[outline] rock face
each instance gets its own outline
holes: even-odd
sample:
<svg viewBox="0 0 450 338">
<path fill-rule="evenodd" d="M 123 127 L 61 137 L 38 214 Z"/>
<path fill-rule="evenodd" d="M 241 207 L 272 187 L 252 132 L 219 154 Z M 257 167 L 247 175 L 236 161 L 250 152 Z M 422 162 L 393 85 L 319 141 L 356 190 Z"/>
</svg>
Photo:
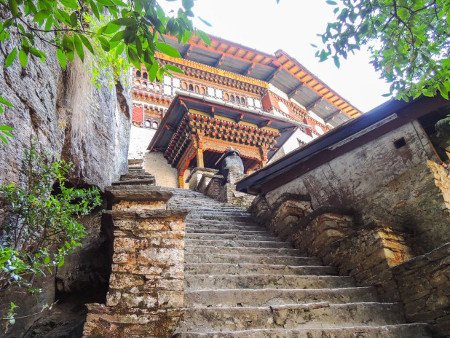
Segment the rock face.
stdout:
<svg viewBox="0 0 450 338">
<path fill-rule="evenodd" d="M 104 80 L 98 85 L 93 83 L 88 59 L 83 63 L 77 59 L 69 65 L 66 71 L 62 71 L 52 49 L 47 46 L 40 46 L 47 54 L 47 61 L 43 63 L 34 57 L 30 57 L 28 66 L 23 71 L 17 61 L 0 75 L 0 94 L 13 104 L 14 108 L 7 108 L 5 114 L 0 116 L 0 124 L 7 124 L 14 127 L 14 137 L 8 145 L 0 144 L 0 161 L 2 169 L 0 173 L 0 182 L 20 182 L 24 177 L 19 173 L 24 149 L 30 146 L 31 139 L 35 139 L 40 148 L 46 152 L 49 158 L 62 159 L 73 162 L 74 166 L 71 176 L 73 183 L 96 185 L 102 189 L 118 178 L 120 173 L 126 173 L 130 123 L 129 102 L 128 95 L 121 84 L 112 87 Z M 12 48 L 12 44 L 3 47 L 8 53 Z M 0 64 L 4 63 L 4 55 L 0 53 Z"/>
</svg>

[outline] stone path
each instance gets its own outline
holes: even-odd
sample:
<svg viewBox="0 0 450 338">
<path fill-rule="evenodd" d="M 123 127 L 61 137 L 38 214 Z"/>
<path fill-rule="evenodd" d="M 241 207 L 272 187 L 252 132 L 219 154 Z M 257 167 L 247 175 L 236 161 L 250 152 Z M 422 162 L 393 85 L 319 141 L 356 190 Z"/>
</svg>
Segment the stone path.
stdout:
<svg viewBox="0 0 450 338">
<path fill-rule="evenodd" d="M 430 337 L 425 324 L 406 324 L 400 303 L 379 303 L 372 287 L 356 287 L 351 278 L 337 275 L 333 267 L 323 265 L 318 258 L 302 256 L 301 252 L 271 235 L 263 228 L 254 223 L 252 216 L 243 209 L 218 202 L 196 192 L 178 189 L 168 189 L 175 195 L 169 200 L 169 209 L 186 208 L 191 210 L 186 220 L 185 265 L 185 315 L 177 330 L 177 337 Z"/>
</svg>

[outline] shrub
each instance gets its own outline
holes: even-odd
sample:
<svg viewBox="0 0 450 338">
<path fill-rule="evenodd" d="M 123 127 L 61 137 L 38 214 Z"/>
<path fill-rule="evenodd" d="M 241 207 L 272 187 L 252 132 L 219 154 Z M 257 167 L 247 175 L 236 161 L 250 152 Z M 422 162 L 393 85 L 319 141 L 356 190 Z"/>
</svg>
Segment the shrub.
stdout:
<svg viewBox="0 0 450 338">
<path fill-rule="evenodd" d="M 101 204 L 100 191 L 96 188 L 82 189 L 67 186 L 66 178 L 71 168 L 71 164 L 63 160 L 51 162 L 33 146 L 26 153 L 23 165 L 26 181 L 23 185 L 8 184 L 0 186 L 0 190 L 4 195 L 7 216 L 4 222 L 0 226 L 0 291 L 4 291 L 9 286 L 13 284 L 32 290 L 35 277 L 44 275 L 63 265 L 65 257 L 80 245 L 85 233 L 84 226 L 76 219 L 80 216 L 85 215 Z"/>
</svg>

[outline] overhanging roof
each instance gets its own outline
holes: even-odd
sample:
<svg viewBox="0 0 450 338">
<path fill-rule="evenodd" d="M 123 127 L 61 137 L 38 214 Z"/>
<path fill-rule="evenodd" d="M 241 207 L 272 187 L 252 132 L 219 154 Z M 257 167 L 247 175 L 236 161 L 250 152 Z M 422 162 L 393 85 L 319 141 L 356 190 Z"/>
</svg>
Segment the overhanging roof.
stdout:
<svg viewBox="0 0 450 338">
<path fill-rule="evenodd" d="M 270 191 L 299 177 L 311 170 L 371 141 L 407 123 L 436 110 L 450 107 L 450 101 L 439 97 L 432 98 L 422 97 L 409 102 L 390 100 L 367 113 L 332 130 L 301 148 L 290 153 L 284 157 L 257 171 L 237 183 L 237 190 L 253 194 L 264 193 Z"/>
<path fill-rule="evenodd" d="M 270 83 L 304 106 L 309 108 L 324 120 L 333 125 L 341 124 L 350 118 L 354 118 L 361 115 L 361 111 L 333 90 L 294 58 L 280 49 L 272 55 L 216 37 L 211 36 L 211 44 L 207 47 L 199 37 L 193 36 L 187 44 L 179 44 L 174 37 L 166 37 L 168 43 L 178 49 L 184 59 L 214 67 Z"/>
<path fill-rule="evenodd" d="M 267 125 L 269 122 L 269 127 L 278 130 L 280 134 L 276 141 L 275 147 L 269 151 L 268 155 L 269 159 L 273 156 L 278 149 L 282 146 L 298 127 L 303 127 L 303 125 L 283 117 L 274 116 L 274 115 L 240 107 L 236 107 L 232 104 L 223 104 L 196 94 L 178 94 L 173 100 L 148 148 L 151 151 L 165 151 L 170 141 L 187 110 L 192 109 L 208 113 L 214 111 L 214 115 L 218 115 L 238 121 L 245 122 L 261 126 Z"/>
</svg>

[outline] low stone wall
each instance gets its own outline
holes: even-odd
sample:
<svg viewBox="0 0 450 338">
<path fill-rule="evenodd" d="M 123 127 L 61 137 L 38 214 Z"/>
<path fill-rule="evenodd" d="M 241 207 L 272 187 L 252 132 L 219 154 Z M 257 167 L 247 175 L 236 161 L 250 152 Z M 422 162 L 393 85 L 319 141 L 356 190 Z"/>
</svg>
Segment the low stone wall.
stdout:
<svg viewBox="0 0 450 338">
<path fill-rule="evenodd" d="M 411 251 L 406 243 L 405 235 L 389 227 L 377 226 L 359 229 L 337 241 L 333 242 L 328 249 L 321 247 L 319 240 L 315 242 L 322 257 L 325 264 L 329 264 L 337 267 L 341 275 L 351 275 L 359 285 L 372 286 L 376 287 L 380 299 L 387 301 L 396 301 L 400 299 L 392 272 L 391 268 L 408 260 L 412 257 Z"/>
<path fill-rule="evenodd" d="M 337 267 L 340 274 L 353 276 L 359 285 L 366 285 L 375 286 L 381 299 L 392 301 L 399 299 L 395 281 L 392 274 L 391 268 L 408 260 L 412 257 L 407 235 L 397 229 L 382 225 L 370 225 L 362 226 L 360 218 L 354 215 L 353 210 L 343 210 L 339 211 L 331 207 L 324 207 L 313 210 L 307 195 L 284 194 L 272 206 L 261 195 L 256 199 L 250 210 L 271 232 L 285 240 L 292 242 L 295 247 L 308 255 L 320 257 L 327 264 Z"/>
<path fill-rule="evenodd" d="M 424 255 L 419 256 L 403 264 L 399 265 L 392 269 L 405 310 L 406 317 L 409 321 L 420 322 L 426 322 L 430 324 L 436 337 L 450 337 L 450 242 Z"/>
<path fill-rule="evenodd" d="M 88 314 L 83 333 L 85 337 L 122 337 L 127 336 L 170 337 L 182 315 L 182 310 L 184 303 L 184 247 L 185 225 L 184 220 L 187 212 L 178 210 L 166 210 L 166 203 L 171 194 L 151 189 L 147 186 L 133 186 L 121 185 L 110 192 L 115 203 L 107 213 L 112 219 L 114 227 L 114 241 L 111 274 L 106 304 L 88 304 Z M 139 202 L 143 207 L 139 209 Z"/>
</svg>

